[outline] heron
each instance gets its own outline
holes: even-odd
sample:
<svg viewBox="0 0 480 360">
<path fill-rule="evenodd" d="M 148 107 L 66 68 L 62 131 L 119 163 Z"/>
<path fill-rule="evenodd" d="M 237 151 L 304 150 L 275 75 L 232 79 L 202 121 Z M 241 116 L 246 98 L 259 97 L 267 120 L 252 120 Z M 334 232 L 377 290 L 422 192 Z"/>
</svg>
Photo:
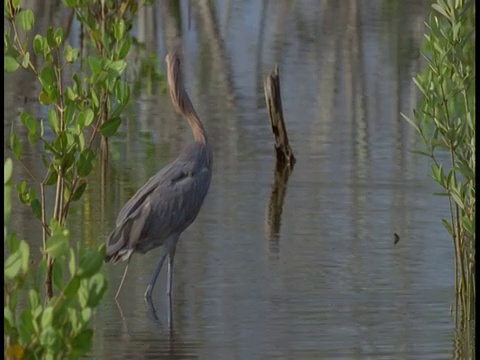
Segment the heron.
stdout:
<svg viewBox="0 0 480 360">
<path fill-rule="evenodd" d="M 176 111 L 187 119 L 193 134 L 193 141 L 183 149 L 175 160 L 166 166 L 148 180 L 123 207 L 117 216 L 115 228 L 106 240 L 106 251 L 105 262 L 111 262 L 116 263 L 127 260 L 125 270 L 115 297 L 117 299 L 123 284 L 131 257 L 135 253 L 144 254 L 155 248 L 163 246 L 164 251 L 161 257 L 144 294 L 146 300 L 151 300 L 152 291 L 166 259 L 168 256 L 167 285 L 167 297 L 171 295 L 172 291 L 174 258 L 177 244 L 181 234 L 194 222 L 201 208 L 210 186 L 213 162 L 212 151 L 205 128 L 200 119 L 184 87 L 180 58 L 176 53 L 168 53 L 166 57 L 167 77 L 170 96 Z"/>
</svg>

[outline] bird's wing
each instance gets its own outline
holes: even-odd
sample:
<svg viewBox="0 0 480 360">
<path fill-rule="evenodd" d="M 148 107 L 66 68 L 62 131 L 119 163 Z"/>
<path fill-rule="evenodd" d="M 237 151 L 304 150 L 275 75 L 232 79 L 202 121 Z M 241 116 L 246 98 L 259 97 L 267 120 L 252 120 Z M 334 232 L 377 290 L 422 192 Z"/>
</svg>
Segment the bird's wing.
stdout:
<svg viewBox="0 0 480 360">
<path fill-rule="evenodd" d="M 116 222 L 116 226 L 118 226 L 138 208 L 144 201 L 147 196 L 162 182 L 167 181 L 168 178 L 174 177 L 176 172 L 178 172 L 178 167 L 174 161 L 159 172 L 150 178 L 135 194 L 123 207 L 120 211 L 117 217 Z"/>
<path fill-rule="evenodd" d="M 150 231 L 154 234 L 158 232 L 164 232 L 168 231 L 174 233 L 183 231 L 194 221 L 201 207 L 210 185 L 212 171 L 206 167 L 195 168 L 192 163 L 183 163 L 181 171 L 176 172 L 175 176 L 168 182 L 163 182 L 153 191 L 149 197 L 151 202 L 153 218 L 149 221 Z"/>
<path fill-rule="evenodd" d="M 147 197 L 147 200 L 140 206 L 138 206 L 136 210 L 118 226 L 111 233 L 107 240 L 106 259 L 108 262 L 112 258 L 114 263 L 128 259 L 131 254 L 135 249 L 135 242 L 130 241 L 133 240 L 138 241 L 142 236 L 143 231 L 151 211 L 151 204 Z"/>
<path fill-rule="evenodd" d="M 211 178 L 211 170 L 205 167 L 197 168 L 193 162 L 175 161 L 149 180 L 132 198 L 121 211 L 117 219 L 117 227 L 112 233 L 107 241 L 107 255 L 118 257 L 130 249 L 137 248 L 143 252 L 161 244 L 163 239 L 174 233 L 180 233 L 194 221 L 199 211 L 209 187 Z"/>
</svg>

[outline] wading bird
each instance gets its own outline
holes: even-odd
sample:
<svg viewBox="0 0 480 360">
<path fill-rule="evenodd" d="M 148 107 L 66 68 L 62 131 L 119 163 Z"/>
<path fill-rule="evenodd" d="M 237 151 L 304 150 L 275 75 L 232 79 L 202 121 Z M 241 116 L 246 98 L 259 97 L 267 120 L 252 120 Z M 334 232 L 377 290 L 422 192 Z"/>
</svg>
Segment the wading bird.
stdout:
<svg viewBox="0 0 480 360">
<path fill-rule="evenodd" d="M 193 133 L 194 141 L 185 148 L 175 160 L 156 174 L 127 202 L 118 215 L 115 228 L 106 241 L 107 247 L 105 261 L 115 263 L 128 260 L 123 276 L 115 297 L 117 298 L 123 284 L 131 257 L 136 252 L 144 254 L 157 247 L 164 246 L 164 251 L 148 285 L 145 294 L 145 299 L 150 300 L 153 288 L 167 256 L 168 257 L 167 296 L 172 294 L 173 268 L 176 246 L 180 236 L 187 227 L 193 223 L 199 212 L 210 185 L 212 173 L 212 150 L 209 144 L 206 131 L 189 98 L 184 87 L 179 56 L 170 53 L 166 56 L 167 74 L 170 95 L 175 108 L 178 112 L 186 117 Z"/>
</svg>

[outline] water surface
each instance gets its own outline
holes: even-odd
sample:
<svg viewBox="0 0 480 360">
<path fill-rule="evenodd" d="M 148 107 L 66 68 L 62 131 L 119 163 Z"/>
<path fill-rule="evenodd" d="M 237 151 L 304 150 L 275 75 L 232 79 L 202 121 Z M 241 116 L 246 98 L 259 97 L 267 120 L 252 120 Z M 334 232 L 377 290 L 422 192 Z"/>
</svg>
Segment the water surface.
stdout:
<svg viewBox="0 0 480 360">
<path fill-rule="evenodd" d="M 157 319 L 144 302 L 143 294 L 160 255 L 160 250 L 134 256 L 118 304 L 113 300 L 124 266 L 105 265 L 110 288 L 94 319 L 95 339 L 89 358 L 185 358 L 226 359 L 303 358 L 448 359 L 454 353 L 453 326 L 449 308 L 453 300 L 454 273 L 452 243 L 439 221 L 448 215 L 446 199 L 430 195 L 438 189 L 427 176 L 429 161 L 409 152 L 422 144 L 398 113 L 411 113 L 419 96 L 411 79 L 421 66 L 419 51 L 430 3 L 415 1 L 259 1 L 179 2 L 158 2 L 150 11 L 141 12 L 134 31 L 162 61 L 169 47 L 178 46 L 183 50 L 185 79 L 190 96 L 208 130 L 214 149 L 214 175 L 208 197 L 195 223 L 183 234 L 177 250 L 173 296 L 173 331 L 168 330 L 166 313 L 165 272 L 160 277 L 153 295 Z M 90 245 L 100 244 L 113 228 L 118 210 L 148 178 L 171 160 L 192 138 L 186 121 L 174 113 L 168 96 L 160 91 L 161 85 L 144 80 L 126 114 L 119 135 L 110 141 L 111 159 L 107 171 L 107 187 L 101 184 L 101 169 L 96 169 L 84 198 L 68 220 L 75 238 Z M 263 77 L 279 64 L 285 120 L 297 164 L 285 187 L 276 185 L 273 141 L 263 96 Z M 5 79 L 5 118 L 14 120 L 23 107 L 42 116 L 41 106 L 23 101 L 30 91 L 38 91 L 28 76 L 16 74 Z M 13 223 L 31 243 L 38 242 L 38 224 L 30 223 L 28 210 L 16 206 Z M 26 155 L 26 163 L 36 170 L 38 160 L 35 152 Z M 283 204 L 276 202 L 278 191 L 284 193 Z M 394 246 L 394 233 L 399 233 L 400 241 Z M 133 66 L 143 54 L 129 60 Z M 21 169 L 16 169 L 17 176 L 26 176 Z"/>
</svg>

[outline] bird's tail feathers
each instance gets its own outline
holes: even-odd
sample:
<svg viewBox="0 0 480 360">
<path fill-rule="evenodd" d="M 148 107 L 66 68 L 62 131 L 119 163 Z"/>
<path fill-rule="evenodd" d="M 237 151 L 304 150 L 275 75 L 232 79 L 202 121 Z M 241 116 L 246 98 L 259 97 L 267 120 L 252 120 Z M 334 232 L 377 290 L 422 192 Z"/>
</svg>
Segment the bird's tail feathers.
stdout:
<svg viewBox="0 0 480 360">
<path fill-rule="evenodd" d="M 111 261 L 115 264 L 119 262 L 124 261 L 129 259 L 134 250 L 135 249 L 120 249 L 119 251 L 112 255 L 108 256 L 107 254 L 104 261 L 107 262 Z"/>
<path fill-rule="evenodd" d="M 106 263 L 111 261 L 115 264 L 118 262 L 126 260 L 130 257 L 134 250 L 133 248 L 126 248 L 128 242 L 125 236 L 122 225 L 113 230 L 108 239 L 106 243 L 107 245 L 105 260 Z"/>
</svg>

